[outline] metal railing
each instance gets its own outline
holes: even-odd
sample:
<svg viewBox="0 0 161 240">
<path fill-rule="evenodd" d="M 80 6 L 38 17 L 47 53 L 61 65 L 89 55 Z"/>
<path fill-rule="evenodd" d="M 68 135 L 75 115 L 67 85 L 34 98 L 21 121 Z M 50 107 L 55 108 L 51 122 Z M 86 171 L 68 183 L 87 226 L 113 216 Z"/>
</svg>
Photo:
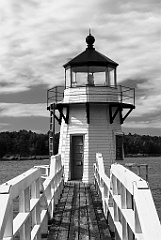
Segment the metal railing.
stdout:
<svg viewBox="0 0 161 240">
<path fill-rule="evenodd" d="M 94 96 L 100 94 L 98 90 L 102 88 L 105 90 L 107 90 L 107 92 L 102 92 L 101 95 L 115 96 L 118 97 L 118 102 L 123 103 L 128 103 L 134 106 L 135 106 L 135 89 L 120 85 L 114 86 L 94 85 L 96 86 L 82 85 L 78 86 L 78 84 L 76 87 L 72 87 L 72 89 L 80 88 L 78 89 L 85 88 L 92 89 L 91 93 L 90 91 L 85 92 L 84 94 L 92 95 Z M 47 110 L 51 103 L 57 103 L 63 101 L 64 97 L 64 93 L 65 87 L 63 86 L 57 86 L 52 88 L 47 91 Z M 82 93 L 81 91 L 81 95 L 82 97 Z M 78 95 L 79 97 L 79 94 Z"/>
<path fill-rule="evenodd" d="M 58 86 L 54 87 L 50 89 L 47 90 L 47 110 L 48 108 L 51 103 L 55 103 L 60 102 L 63 100 L 64 96 L 64 91 L 65 87 L 63 86 Z"/>
<path fill-rule="evenodd" d="M 94 183 L 98 193 L 101 196 L 103 208 L 104 213 L 109 225 L 111 232 L 113 232 L 115 236 L 115 240 L 131 240 L 133 239 L 138 240 L 142 239 L 145 240 L 153 240 L 151 239 L 160 240 L 161 238 L 161 226 L 148 183 L 140 177 L 123 166 L 119 164 L 111 164 L 110 178 L 106 175 L 103 162 L 103 158 L 101 154 L 96 154 L 96 164 L 94 164 Z"/>
</svg>

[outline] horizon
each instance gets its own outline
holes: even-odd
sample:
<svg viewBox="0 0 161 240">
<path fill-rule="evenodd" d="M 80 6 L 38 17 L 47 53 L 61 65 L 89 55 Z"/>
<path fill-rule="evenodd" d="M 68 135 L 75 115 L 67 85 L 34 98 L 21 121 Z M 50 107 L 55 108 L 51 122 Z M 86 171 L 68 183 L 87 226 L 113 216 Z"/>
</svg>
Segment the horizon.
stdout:
<svg viewBox="0 0 161 240">
<path fill-rule="evenodd" d="M 45 134 L 43 135 L 48 134 L 49 129 L 46 133 L 44 132 L 35 132 L 31 130 L 24 129 L 21 129 L 17 131 L 13 130 L 14 131 L 0 131 L 0 133 L 9 132 L 9 133 L 16 132 L 17 133 L 21 131 L 25 131 L 30 132 L 31 131 L 32 133 L 41 134 Z M 129 132 L 127 133 L 123 132 L 124 135 L 130 135 L 128 134 L 133 135 L 145 136 L 156 137 L 161 137 L 161 136 L 155 135 L 144 134 L 134 133 Z M 59 134 L 60 132 L 61 131 L 57 131 L 56 133 L 55 131 L 55 134 Z"/>
<path fill-rule="evenodd" d="M 161 14 L 160 16 L 161 2 L 158 0 L 143 0 L 140 2 L 126 1 L 122 2 L 118 1 L 116 2 L 103 0 L 99 1 L 93 0 L 89 2 L 83 0 L 77 3 L 73 0 L 67 1 L 60 0 L 59 2 L 31 0 L 30 1 L 2 0 L 0 6 L 1 18 L 0 53 L 0 131 L 18 131 L 22 129 L 29 130 L 39 133 L 46 133 L 49 129 L 49 113 L 46 109 L 46 101 L 47 89 L 55 86 L 64 84 L 64 72 L 63 65 L 86 49 L 85 39 L 91 28 L 91 33 L 95 38 L 95 49 L 119 64 L 117 71 L 117 81 L 119 85 L 124 85 L 128 87 L 135 88 L 136 94 L 136 107 L 128 117 L 122 127 L 123 132 L 128 133 L 155 136 L 161 136 L 161 70 L 160 65 L 161 49 L 160 45 L 161 31 Z"/>
</svg>

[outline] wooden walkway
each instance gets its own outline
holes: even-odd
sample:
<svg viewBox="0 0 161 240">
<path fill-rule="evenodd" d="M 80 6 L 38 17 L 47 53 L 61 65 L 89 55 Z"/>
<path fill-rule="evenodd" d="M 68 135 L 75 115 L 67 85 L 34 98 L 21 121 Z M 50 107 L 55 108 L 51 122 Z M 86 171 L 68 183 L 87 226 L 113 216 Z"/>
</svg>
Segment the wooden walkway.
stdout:
<svg viewBox="0 0 161 240">
<path fill-rule="evenodd" d="M 105 219 L 103 213 L 100 200 L 95 190 L 94 185 L 88 185 L 81 182 L 67 182 L 64 189 L 62 196 L 58 204 L 55 209 L 53 218 L 51 222 L 50 231 L 47 240 L 55 240 L 53 239 L 62 240 L 105 240 L 110 240 L 112 239 Z"/>
</svg>

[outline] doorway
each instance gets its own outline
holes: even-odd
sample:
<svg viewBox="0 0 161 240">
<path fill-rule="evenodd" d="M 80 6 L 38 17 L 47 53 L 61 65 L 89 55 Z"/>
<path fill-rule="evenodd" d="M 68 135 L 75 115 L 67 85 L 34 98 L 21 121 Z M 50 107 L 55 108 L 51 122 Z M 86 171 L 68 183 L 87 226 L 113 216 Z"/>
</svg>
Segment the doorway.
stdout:
<svg viewBox="0 0 161 240">
<path fill-rule="evenodd" d="M 83 135 L 77 135 L 75 136 L 71 136 L 71 180 L 82 180 L 83 175 L 83 171 L 84 153 L 84 139 Z"/>
</svg>

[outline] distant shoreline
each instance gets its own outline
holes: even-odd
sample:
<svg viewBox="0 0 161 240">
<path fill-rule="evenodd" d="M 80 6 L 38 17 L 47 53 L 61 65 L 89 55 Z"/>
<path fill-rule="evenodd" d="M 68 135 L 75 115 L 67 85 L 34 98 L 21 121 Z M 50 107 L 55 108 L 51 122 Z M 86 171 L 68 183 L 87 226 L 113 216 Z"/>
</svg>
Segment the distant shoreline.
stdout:
<svg viewBox="0 0 161 240">
<path fill-rule="evenodd" d="M 123 157 L 127 158 L 131 158 L 130 157 L 134 158 L 145 157 L 161 157 L 161 155 L 159 154 L 128 154 Z"/>
<path fill-rule="evenodd" d="M 15 155 L 11 155 L 9 156 L 5 156 L 2 158 L 0 158 L 0 161 L 18 161 L 33 160 L 40 160 L 49 159 L 49 156 L 47 155 L 42 155 L 38 156 L 40 155 L 32 156 L 27 156 L 23 157 Z"/>
<path fill-rule="evenodd" d="M 9 155 L 7 156 L 2 157 L 4 158 L 0 158 L 0 161 L 19 161 L 34 160 L 40 160 L 49 159 L 49 155 L 42 155 L 30 156 L 26 156 L 22 157 L 17 155 Z M 128 154 L 123 157 L 125 158 L 132 158 L 147 157 L 161 157 L 161 155 L 157 154 L 150 154 L 152 155 L 148 154 Z"/>
</svg>

